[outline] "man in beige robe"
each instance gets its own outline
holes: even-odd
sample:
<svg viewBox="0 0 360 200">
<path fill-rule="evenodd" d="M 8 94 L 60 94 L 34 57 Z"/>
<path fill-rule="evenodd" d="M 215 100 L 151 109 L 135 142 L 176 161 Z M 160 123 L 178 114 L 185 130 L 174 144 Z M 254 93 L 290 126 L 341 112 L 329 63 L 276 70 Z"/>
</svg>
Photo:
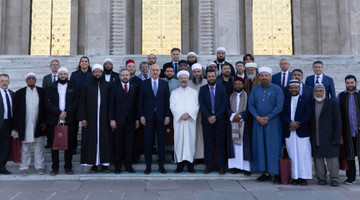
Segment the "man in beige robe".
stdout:
<svg viewBox="0 0 360 200">
<path fill-rule="evenodd" d="M 196 121 L 196 135 L 195 150 L 195 154 L 194 158 L 197 159 L 204 159 L 204 144 L 202 127 L 201 120 L 201 111 L 199 110 Z M 198 93 L 201 87 L 207 84 L 207 80 L 203 78 L 203 69 L 201 65 L 197 63 L 196 63 L 192 65 L 192 80 L 190 80 L 188 84 L 190 88 L 196 89 Z"/>
<path fill-rule="evenodd" d="M 173 120 L 174 134 L 174 157 L 177 164 L 177 168 L 174 173 L 178 173 L 182 172 L 185 165 L 186 164 L 189 172 L 193 173 L 195 172 L 193 163 L 194 159 L 195 150 L 196 130 L 196 120 L 199 108 L 198 97 L 197 91 L 193 89 L 188 86 L 189 76 L 190 76 L 189 72 L 185 70 L 182 70 L 177 73 L 177 75 L 180 85 L 180 87 L 176 89 L 171 93 L 170 100 L 170 108 L 174 116 Z"/>
</svg>

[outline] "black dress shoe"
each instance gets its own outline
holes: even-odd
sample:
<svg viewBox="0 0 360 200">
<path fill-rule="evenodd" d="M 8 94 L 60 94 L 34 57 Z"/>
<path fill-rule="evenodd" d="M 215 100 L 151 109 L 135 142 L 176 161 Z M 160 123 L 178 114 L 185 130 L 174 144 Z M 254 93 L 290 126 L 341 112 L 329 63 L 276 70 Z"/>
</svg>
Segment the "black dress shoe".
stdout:
<svg viewBox="0 0 360 200">
<path fill-rule="evenodd" d="M 275 175 L 274 178 L 273 183 L 276 184 L 281 184 L 281 179 L 279 175 Z"/>
<path fill-rule="evenodd" d="M 93 174 L 96 173 L 97 173 L 98 169 L 97 170 L 97 166 L 92 166 L 90 170 L 89 169 L 89 173 Z"/>
<path fill-rule="evenodd" d="M 299 178 L 299 183 L 301 186 L 305 186 L 308 185 L 307 181 L 304 179 Z"/>
<path fill-rule="evenodd" d="M 318 181 L 318 185 L 326 185 L 327 183 L 327 181 L 322 179 Z"/>
<path fill-rule="evenodd" d="M 160 169 L 159 167 L 159 172 L 163 174 L 166 174 L 168 172 L 163 168 L 165 167 L 161 167 Z"/>
<path fill-rule="evenodd" d="M 0 170 L 0 174 L 3 174 L 8 175 L 12 173 L 6 169 L 5 169 L 1 171 Z"/>
<path fill-rule="evenodd" d="M 117 169 L 113 172 L 116 174 L 120 174 L 121 173 L 121 169 Z"/>
<path fill-rule="evenodd" d="M 235 174 L 239 173 L 239 170 L 235 168 L 231 168 L 230 171 L 231 174 Z"/>
<path fill-rule="evenodd" d="M 58 174 L 60 172 L 57 170 L 52 170 L 50 173 L 51 176 L 54 176 Z"/>
<path fill-rule="evenodd" d="M 146 168 L 146 171 L 145 169 L 144 174 L 150 174 L 151 173 L 151 169 L 150 168 Z"/>
<path fill-rule="evenodd" d="M 219 173 L 220 175 L 224 175 L 226 171 L 224 170 L 226 169 L 219 169 Z"/>
<path fill-rule="evenodd" d="M 129 173 L 135 173 L 135 170 L 131 167 L 127 168 L 126 167 L 126 171 Z"/>
<path fill-rule="evenodd" d="M 249 176 L 251 176 L 251 172 L 249 171 L 244 171 L 246 170 L 243 171 L 244 175 Z"/>
<path fill-rule="evenodd" d="M 271 175 L 270 175 L 266 173 L 262 174 L 259 178 L 258 176 L 257 181 L 262 182 L 269 180 L 271 180 Z"/>
<path fill-rule="evenodd" d="M 211 171 L 211 169 L 209 168 L 205 168 L 204 170 L 204 174 L 209 174 Z"/>
<path fill-rule="evenodd" d="M 333 186 L 338 186 L 339 185 L 338 181 L 334 180 L 331 180 L 330 185 Z"/>
<path fill-rule="evenodd" d="M 195 169 L 193 168 L 188 168 L 188 172 L 192 173 L 196 173 Z"/>
<path fill-rule="evenodd" d="M 65 174 L 69 175 L 73 175 L 74 173 L 72 169 L 65 169 Z"/>
<path fill-rule="evenodd" d="M 101 171 L 104 173 L 110 173 L 110 171 L 108 167 L 106 166 L 101 166 Z"/>
<path fill-rule="evenodd" d="M 174 171 L 174 173 L 177 173 L 175 174 L 183 172 L 183 169 L 179 168 L 176 168 Z"/>
<path fill-rule="evenodd" d="M 297 179 L 292 179 L 290 183 L 292 185 L 299 185 L 300 181 Z"/>
<path fill-rule="evenodd" d="M 350 185 L 356 183 L 355 179 L 351 179 L 347 178 L 344 182 L 345 185 Z"/>
</svg>

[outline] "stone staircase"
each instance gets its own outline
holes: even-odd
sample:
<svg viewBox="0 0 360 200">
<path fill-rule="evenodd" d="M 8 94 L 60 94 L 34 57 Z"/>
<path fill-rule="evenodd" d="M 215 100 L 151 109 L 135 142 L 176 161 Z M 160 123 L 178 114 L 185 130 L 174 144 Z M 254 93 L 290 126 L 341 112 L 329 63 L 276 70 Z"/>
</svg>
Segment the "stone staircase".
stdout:
<svg viewBox="0 0 360 200">
<path fill-rule="evenodd" d="M 29 171 L 31 174 L 25 177 L 19 176 L 18 163 L 8 162 L 8 169 L 14 173 L 8 176 L 0 175 L 0 180 L 77 180 L 100 179 L 193 179 L 230 179 L 239 180 L 254 179 L 258 175 L 246 176 L 239 174 L 235 175 L 228 173 L 222 176 L 215 172 L 205 175 L 201 171 L 206 167 L 202 164 L 194 166 L 198 173 L 194 174 L 186 172 L 179 174 L 174 174 L 173 171 L 177 166 L 171 162 L 171 153 L 167 152 L 165 167 L 169 173 L 164 175 L 157 172 L 157 164 L 154 162 L 152 167 L 153 171 L 150 175 L 144 175 L 145 165 L 143 154 L 141 156 L 139 162 L 133 166 L 136 171 L 135 175 L 123 172 L 119 175 L 101 173 L 93 174 L 88 174 L 89 167 L 84 167 L 80 166 L 79 147 L 77 153 L 73 159 L 73 167 L 75 174 L 70 176 L 64 174 L 63 167 L 63 152 L 60 150 L 60 173 L 56 176 L 50 176 L 49 173 L 51 169 L 51 153 L 49 149 L 45 149 L 45 154 L 46 174 L 41 176 L 36 174 L 32 167 Z M 295 55 L 293 56 L 256 56 L 255 60 L 258 66 L 267 66 L 272 67 L 275 73 L 280 71 L 278 64 L 281 58 L 287 58 L 291 65 L 291 69 L 299 68 L 304 71 L 304 82 L 305 77 L 312 74 L 312 63 L 316 60 L 321 60 L 325 63 L 324 73 L 334 78 L 335 86 L 337 94 L 345 89 L 344 82 L 344 77 L 349 74 L 353 74 L 359 78 L 359 71 L 360 55 Z M 58 59 L 62 67 L 68 68 L 70 72 L 75 70 L 81 56 L 16 56 L 0 55 L 0 73 L 6 73 L 10 75 L 10 84 L 9 88 L 15 91 L 25 86 L 24 75 L 29 72 L 33 72 L 37 74 L 38 78 L 37 86 L 41 86 L 43 76 L 50 73 L 49 64 L 52 59 Z M 147 61 L 147 55 L 124 55 L 122 56 L 89 56 L 91 65 L 102 62 L 105 58 L 111 58 L 114 62 L 114 67 L 115 71 L 119 71 L 119 69 L 125 67 L 125 63 L 127 59 L 134 59 L 137 67 L 141 61 Z M 198 55 L 198 62 L 204 66 L 209 62 L 215 59 L 215 55 Z M 171 60 L 170 56 L 161 55 L 157 57 L 157 63 L 161 65 Z M 237 61 L 242 59 L 242 55 L 231 55 L 227 57 L 227 61 L 233 64 Z M 341 170 L 340 174 L 344 177 L 345 172 Z M 182 55 L 180 59 L 186 59 L 186 55 Z M 156 161 L 158 157 L 154 156 L 152 160 Z M 79 141 L 81 139 L 79 134 Z"/>
</svg>

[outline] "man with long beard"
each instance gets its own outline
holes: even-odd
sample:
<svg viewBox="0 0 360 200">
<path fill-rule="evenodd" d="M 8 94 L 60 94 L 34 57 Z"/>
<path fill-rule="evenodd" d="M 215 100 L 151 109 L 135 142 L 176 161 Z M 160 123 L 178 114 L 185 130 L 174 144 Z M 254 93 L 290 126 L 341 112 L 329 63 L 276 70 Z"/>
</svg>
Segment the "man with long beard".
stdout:
<svg viewBox="0 0 360 200">
<path fill-rule="evenodd" d="M 330 186 L 338 186 L 339 174 L 339 163 L 338 159 L 339 153 L 339 147 L 341 135 L 341 127 L 342 125 L 340 113 L 338 106 L 335 100 L 329 99 L 326 95 L 326 90 L 324 84 L 316 84 L 314 88 L 314 99 L 315 99 L 312 103 L 312 108 L 313 112 L 311 122 L 311 135 L 312 155 L 314 159 L 315 175 L 318 180 L 319 185 L 327 185 L 327 171 L 325 163 L 326 158 L 327 167 L 330 173 L 330 180 L 331 178 Z"/>
<path fill-rule="evenodd" d="M 204 159 L 204 143 L 202 126 L 201 121 L 201 110 L 199 110 L 196 120 L 196 135 L 195 148 L 195 152 L 194 159 Z M 203 78 L 203 69 L 201 65 L 197 63 L 196 63 L 192 65 L 192 80 L 188 82 L 189 87 L 195 89 L 199 93 L 201 87 L 207 84 L 207 80 Z"/>
<path fill-rule="evenodd" d="M 104 72 L 103 80 L 104 78 L 106 82 L 108 82 L 112 83 L 119 79 L 119 73 L 113 71 L 113 62 L 110 58 L 106 58 L 103 62 L 103 66 Z"/>
<path fill-rule="evenodd" d="M 280 182 L 278 158 L 281 156 L 282 130 L 282 126 L 280 118 L 280 114 L 283 109 L 284 95 L 280 87 L 272 83 L 271 82 L 271 77 L 272 69 L 268 67 L 261 67 L 259 70 L 261 84 L 254 87 L 251 92 L 249 98 L 249 110 L 253 117 L 253 134 L 252 147 L 253 159 L 251 167 L 252 171 L 258 171 L 264 173 L 256 180 L 261 181 L 271 180 L 273 175 L 275 174 L 274 183 L 279 184 Z"/>
<path fill-rule="evenodd" d="M 346 90 L 339 94 L 337 98 L 337 101 L 340 107 L 340 111 L 342 120 L 342 134 L 344 145 L 345 153 L 345 157 L 347 161 L 349 167 L 346 173 L 347 178 L 344 183 L 348 185 L 355 183 L 356 175 L 355 156 L 359 157 L 360 153 L 360 149 L 359 145 L 360 143 L 359 128 L 359 123 L 358 123 L 360 111 L 360 94 L 357 88 L 357 78 L 353 75 L 347 75 L 345 79 Z"/>
<path fill-rule="evenodd" d="M 249 95 L 252 89 L 252 88 L 261 83 L 260 82 L 259 76 L 256 71 L 257 69 L 257 64 L 255 63 L 246 63 L 245 66 L 246 70 L 246 74 L 247 76 L 244 82 L 245 82 L 245 90 Z"/>
</svg>

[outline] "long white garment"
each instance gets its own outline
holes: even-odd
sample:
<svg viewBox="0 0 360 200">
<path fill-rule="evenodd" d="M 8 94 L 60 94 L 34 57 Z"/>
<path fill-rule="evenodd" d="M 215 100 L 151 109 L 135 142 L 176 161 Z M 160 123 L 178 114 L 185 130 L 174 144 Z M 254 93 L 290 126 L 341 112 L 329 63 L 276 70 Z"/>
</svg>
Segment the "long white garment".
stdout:
<svg viewBox="0 0 360 200">
<path fill-rule="evenodd" d="M 24 142 L 28 142 L 29 143 L 34 142 L 34 136 L 38 117 L 39 107 L 39 96 L 35 86 L 32 90 L 29 86 L 26 89 L 26 112 L 25 131 L 25 135 Z"/>
<path fill-rule="evenodd" d="M 241 137 L 241 143 L 240 145 L 234 144 L 234 158 L 232 158 L 228 159 L 228 166 L 231 170 L 231 168 L 236 168 L 242 170 L 250 171 L 250 162 L 246 160 L 244 160 L 243 141 L 243 137 Z M 239 111 L 240 100 L 241 92 L 239 93 L 237 93 L 237 97 L 236 108 L 237 108 L 236 113 L 233 113 L 230 118 L 230 121 L 233 121 L 234 117 Z"/>
<path fill-rule="evenodd" d="M 312 179 L 312 166 L 311 149 L 310 138 L 308 137 L 301 138 L 297 136 L 296 131 L 291 131 L 290 133 L 290 137 L 285 139 L 287 149 L 289 156 L 291 160 L 291 178 L 294 179 L 302 178 L 303 179 Z M 297 96 L 293 96 L 291 100 L 291 120 L 294 121 L 299 95 Z"/>
<path fill-rule="evenodd" d="M 196 134 L 195 149 L 195 153 L 194 158 L 197 159 L 203 159 L 204 157 L 204 143 L 202 126 L 201 119 L 202 114 L 200 109 L 199 109 L 196 121 Z M 196 85 L 193 81 L 189 81 L 188 85 L 189 87 L 195 89 L 199 94 L 200 87 L 207 84 L 207 80 L 205 79 L 203 79 L 201 83 L 197 84 Z"/>
<path fill-rule="evenodd" d="M 184 88 L 180 87 L 172 91 L 170 98 L 170 108 L 174 117 L 173 121 L 174 131 L 174 152 L 175 162 L 179 162 L 186 161 L 193 162 L 194 158 L 195 151 L 196 129 L 196 120 L 198 113 L 199 108 L 198 99 L 198 95 L 197 91 L 189 87 Z M 187 120 L 182 120 L 181 117 L 184 113 L 188 113 L 191 117 Z"/>
<path fill-rule="evenodd" d="M 31 146 L 33 146 L 34 152 L 34 165 L 35 169 L 45 169 L 44 158 L 44 153 L 43 155 L 44 147 L 45 136 L 42 136 L 40 137 L 35 138 L 34 142 L 31 143 L 22 141 L 21 148 L 21 163 L 19 169 L 20 170 L 28 170 L 30 166 L 31 162 Z"/>
</svg>

